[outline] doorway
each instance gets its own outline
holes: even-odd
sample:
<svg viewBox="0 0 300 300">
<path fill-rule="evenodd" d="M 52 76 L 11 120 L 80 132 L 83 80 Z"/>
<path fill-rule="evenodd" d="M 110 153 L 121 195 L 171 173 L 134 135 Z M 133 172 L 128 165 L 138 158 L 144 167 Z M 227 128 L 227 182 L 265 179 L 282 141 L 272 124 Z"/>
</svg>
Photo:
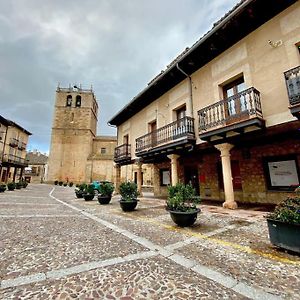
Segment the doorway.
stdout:
<svg viewBox="0 0 300 300">
<path fill-rule="evenodd" d="M 199 196 L 200 192 L 199 186 L 199 182 L 198 169 L 193 167 L 185 167 L 184 172 L 185 184 L 191 184 L 196 191 L 196 195 Z"/>
</svg>

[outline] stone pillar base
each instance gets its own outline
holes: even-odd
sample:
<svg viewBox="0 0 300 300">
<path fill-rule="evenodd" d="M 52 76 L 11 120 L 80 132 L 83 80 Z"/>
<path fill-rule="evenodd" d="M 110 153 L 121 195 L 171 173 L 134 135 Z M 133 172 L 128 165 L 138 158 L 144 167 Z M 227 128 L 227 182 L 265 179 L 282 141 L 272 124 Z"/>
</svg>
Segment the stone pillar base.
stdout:
<svg viewBox="0 0 300 300">
<path fill-rule="evenodd" d="M 236 202 L 234 201 L 230 201 L 232 202 L 224 202 L 222 206 L 224 207 L 222 208 L 231 209 L 236 209 L 238 206 Z"/>
</svg>

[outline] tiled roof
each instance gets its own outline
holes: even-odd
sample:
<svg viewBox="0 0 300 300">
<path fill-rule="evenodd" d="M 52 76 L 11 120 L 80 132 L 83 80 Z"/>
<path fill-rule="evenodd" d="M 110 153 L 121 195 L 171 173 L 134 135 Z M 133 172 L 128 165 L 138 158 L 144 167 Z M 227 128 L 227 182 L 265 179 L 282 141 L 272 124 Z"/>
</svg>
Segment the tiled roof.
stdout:
<svg viewBox="0 0 300 300">
<path fill-rule="evenodd" d="M 28 160 L 28 164 L 31 165 L 42 165 L 46 164 L 48 160 L 48 156 L 45 155 L 39 152 L 28 152 L 26 155 L 26 160 Z"/>
</svg>

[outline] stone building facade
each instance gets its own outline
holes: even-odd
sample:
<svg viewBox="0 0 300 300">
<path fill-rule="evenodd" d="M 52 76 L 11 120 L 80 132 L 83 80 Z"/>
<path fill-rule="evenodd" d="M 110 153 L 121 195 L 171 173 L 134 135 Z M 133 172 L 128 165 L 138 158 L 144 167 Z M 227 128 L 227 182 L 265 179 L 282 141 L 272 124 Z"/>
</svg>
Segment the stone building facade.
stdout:
<svg viewBox="0 0 300 300">
<path fill-rule="evenodd" d="M 113 181 L 113 155 L 116 144 L 116 137 L 110 136 L 96 136 L 98 105 L 93 91 L 76 87 L 62 88 L 58 87 L 56 91 L 56 97 L 51 139 L 51 143 L 49 156 L 47 181 L 52 182 L 56 180 L 75 183 L 86 182 L 90 182 L 94 180 L 104 180 Z"/>
<path fill-rule="evenodd" d="M 26 159 L 26 149 L 28 142 L 29 137 L 31 133 L 18 124 L 12 121 L 5 118 L 0 115 L 0 181 L 5 183 L 10 182 L 18 182 L 23 176 L 25 167 L 29 166 Z"/>
<path fill-rule="evenodd" d="M 240 2 L 220 20 L 214 24 L 213 28 L 193 45 L 176 58 L 156 77 L 122 110 L 108 122 L 118 127 L 118 144 L 115 159 L 117 166 L 117 172 L 122 173 L 125 166 L 134 164 L 139 171 L 146 165 L 152 165 L 155 196 L 166 195 L 168 184 L 175 184 L 179 181 L 193 184 L 201 198 L 223 202 L 224 207 L 233 208 L 237 207 L 237 202 L 270 203 L 277 203 L 286 197 L 300 182 L 300 56 L 300 1 L 286 1 L 274 0 L 271 5 L 263 0 L 246 0 Z"/>
<path fill-rule="evenodd" d="M 29 166 L 25 168 L 24 178 L 25 177 L 26 182 L 37 183 L 42 183 L 44 182 L 47 175 L 48 164 L 48 156 L 36 150 L 32 150 L 34 151 L 28 151 L 26 155 L 26 160 Z"/>
</svg>

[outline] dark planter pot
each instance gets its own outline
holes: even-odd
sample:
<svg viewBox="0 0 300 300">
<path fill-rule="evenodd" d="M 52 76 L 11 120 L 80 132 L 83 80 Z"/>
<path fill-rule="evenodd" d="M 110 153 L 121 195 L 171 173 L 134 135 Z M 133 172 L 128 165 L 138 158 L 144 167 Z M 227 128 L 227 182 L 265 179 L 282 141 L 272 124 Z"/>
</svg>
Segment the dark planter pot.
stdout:
<svg viewBox="0 0 300 300">
<path fill-rule="evenodd" d="M 10 191 L 14 191 L 15 189 L 16 188 L 8 187 L 9 192 Z"/>
<path fill-rule="evenodd" d="M 0 187 L 0 192 L 4 192 L 6 189 L 6 187 Z"/>
<path fill-rule="evenodd" d="M 93 200 L 94 196 L 94 194 L 84 194 L 83 196 L 85 200 L 85 201 L 89 201 Z"/>
<path fill-rule="evenodd" d="M 289 250 L 299 253 L 300 253 L 300 225 L 294 224 L 290 224 L 278 221 L 267 219 L 270 240 L 273 245 Z"/>
<path fill-rule="evenodd" d="M 132 199 L 132 201 L 125 201 L 121 199 L 120 201 L 120 205 L 123 211 L 127 212 L 128 211 L 132 211 L 136 208 L 138 201 L 137 199 Z"/>
<path fill-rule="evenodd" d="M 16 189 L 21 189 L 21 186 L 16 186 Z"/>
<path fill-rule="evenodd" d="M 111 200 L 112 196 L 104 196 L 98 195 L 98 202 L 103 205 L 108 204 L 109 204 L 109 203 Z"/>
<path fill-rule="evenodd" d="M 200 211 L 200 209 L 198 209 L 194 211 L 186 212 L 174 211 L 168 210 L 172 219 L 178 226 L 182 227 L 186 227 L 190 226 L 194 224 L 197 218 L 197 215 Z"/>
<path fill-rule="evenodd" d="M 75 192 L 77 198 L 83 198 L 83 192 Z"/>
</svg>

